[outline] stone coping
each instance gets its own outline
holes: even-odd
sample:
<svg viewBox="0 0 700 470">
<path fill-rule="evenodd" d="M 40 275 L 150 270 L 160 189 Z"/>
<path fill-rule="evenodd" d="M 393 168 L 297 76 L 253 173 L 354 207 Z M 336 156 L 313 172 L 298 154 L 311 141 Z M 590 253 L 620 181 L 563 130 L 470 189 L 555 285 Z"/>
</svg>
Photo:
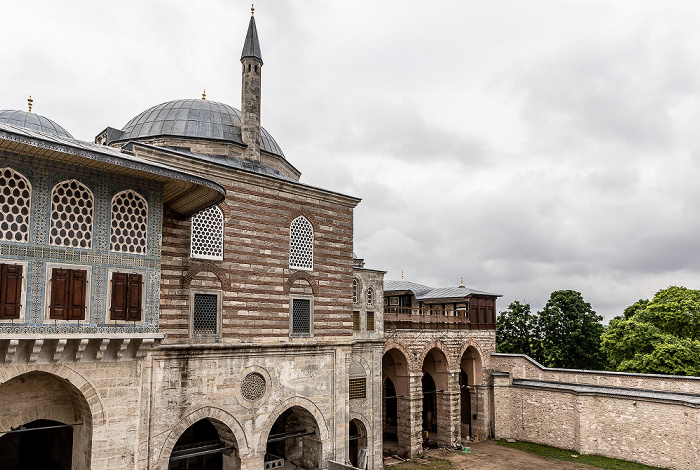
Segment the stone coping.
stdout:
<svg viewBox="0 0 700 470">
<path fill-rule="evenodd" d="M 582 374 L 602 375 L 613 376 L 621 376 L 643 378 L 658 378 L 671 380 L 690 381 L 696 381 L 700 382 L 700 377 L 660 374 L 650 374 L 612 371 L 589 370 L 577 369 L 553 368 L 545 367 L 530 357 L 524 354 L 500 353 L 492 353 L 490 357 L 504 357 L 523 358 L 530 362 L 531 364 L 544 371 L 557 372 L 564 372 Z"/>
<path fill-rule="evenodd" d="M 0 335 L 0 340 L 45 340 L 68 339 L 146 339 L 161 340 L 167 336 L 161 333 L 58 333 L 44 334 L 40 333 L 28 334 L 18 334 L 4 333 Z"/>
<path fill-rule="evenodd" d="M 650 400 L 682 403 L 696 407 L 700 407 L 700 394 L 692 394 L 634 389 L 593 385 L 572 384 L 568 383 L 539 381 L 522 379 L 513 379 L 513 386 L 532 388 L 555 391 L 561 391 L 573 393 L 581 395 L 601 395 L 617 397 L 622 397 L 630 399 L 646 399 Z"/>
</svg>

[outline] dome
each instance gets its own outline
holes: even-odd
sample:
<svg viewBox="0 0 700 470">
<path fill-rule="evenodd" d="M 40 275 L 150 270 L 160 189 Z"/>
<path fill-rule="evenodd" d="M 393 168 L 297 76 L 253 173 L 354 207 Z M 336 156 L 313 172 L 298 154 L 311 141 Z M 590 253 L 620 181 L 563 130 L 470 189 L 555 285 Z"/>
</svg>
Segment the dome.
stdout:
<svg viewBox="0 0 700 470">
<path fill-rule="evenodd" d="M 166 102 L 153 107 L 141 113 L 129 121 L 122 130 L 124 134 L 118 140 L 131 140 L 140 138 L 167 135 L 192 138 L 231 141 L 239 144 L 243 144 L 241 133 L 241 115 L 240 111 L 226 104 L 202 99 L 185 99 Z M 283 152 L 271 135 L 261 126 L 260 148 L 264 151 L 283 157 Z"/>
<path fill-rule="evenodd" d="M 73 136 L 61 126 L 52 120 L 40 115 L 23 111 L 15 110 L 0 110 L 0 123 L 8 124 L 26 128 L 62 137 L 73 139 Z"/>
</svg>

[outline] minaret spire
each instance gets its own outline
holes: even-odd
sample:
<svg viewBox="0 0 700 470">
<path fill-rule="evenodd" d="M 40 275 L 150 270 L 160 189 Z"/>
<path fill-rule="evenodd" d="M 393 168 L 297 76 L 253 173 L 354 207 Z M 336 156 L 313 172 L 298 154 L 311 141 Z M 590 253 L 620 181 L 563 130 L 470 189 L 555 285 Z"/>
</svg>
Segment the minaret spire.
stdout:
<svg viewBox="0 0 700 470">
<path fill-rule="evenodd" d="M 251 8 L 251 16 L 241 57 L 242 68 L 242 92 L 241 115 L 242 140 L 248 146 L 244 157 L 256 161 L 260 161 L 260 133 L 261 85 L 261 69 L 263 64 L 254 16 L 254 8 Z"/>
</svg>

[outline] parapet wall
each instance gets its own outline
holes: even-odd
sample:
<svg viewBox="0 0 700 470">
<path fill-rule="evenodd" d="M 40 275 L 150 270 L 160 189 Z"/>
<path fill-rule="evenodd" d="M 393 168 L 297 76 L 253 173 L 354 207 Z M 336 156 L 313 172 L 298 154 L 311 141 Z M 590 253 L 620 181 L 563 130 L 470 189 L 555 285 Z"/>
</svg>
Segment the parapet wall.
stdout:
<svg viewBox="0 0 700 470">
<path fill-rule="evenodd" d="M 558 369 L 545 368 L 527 356 L 495 353 L 490 356 L 494 389 L 494 429 L 496 438 L 511 438 L 575 450 L 583 454 L 597 454 L 670 469 L 696 469 L 700 458 L 700 378 L 672 376 Z"/>
</svg>

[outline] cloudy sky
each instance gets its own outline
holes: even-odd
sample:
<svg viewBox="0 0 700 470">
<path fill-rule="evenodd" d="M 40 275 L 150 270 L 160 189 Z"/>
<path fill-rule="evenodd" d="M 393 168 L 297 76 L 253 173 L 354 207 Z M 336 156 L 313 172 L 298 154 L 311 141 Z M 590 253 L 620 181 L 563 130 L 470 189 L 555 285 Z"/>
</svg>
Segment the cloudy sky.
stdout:
<svg viewBox="0 0 700 470">
<path fill-rule="evenodd" d="M 577 289 L 606 320 L 621 313 L 624 307 L 672 284 L 700 289 L 700 27 L 700 3 L 693 1 L 471 1 L 261 0 L 256 3 L 256 19 L 264 62 L 262 122 L 302 174 L 302 182 L 364 198 L 355 213 L 355 250 L 370 267 L 387 270 L 387 279 L 405 279 L 433 286 L 458 285 L 461 276 L 468 287 L 503 294 L 498 310 L 519 299 L 540 310 L 553 290 Z M 200 97 L 204 88 L 209 99 L 240 107 L 240 54 L 250 14 L 250 3 L 238 1 L 26 1 L 3 4 L 0 17 L 5 45 L 0 50 L 0 109 L 26 109 L 26 97 L 34 96 L 34 111 L 60 123 L 78 139 L 90 140 L 106 126 L 119 128 L 142 110 L 172 99 Z"/>
</svg>

